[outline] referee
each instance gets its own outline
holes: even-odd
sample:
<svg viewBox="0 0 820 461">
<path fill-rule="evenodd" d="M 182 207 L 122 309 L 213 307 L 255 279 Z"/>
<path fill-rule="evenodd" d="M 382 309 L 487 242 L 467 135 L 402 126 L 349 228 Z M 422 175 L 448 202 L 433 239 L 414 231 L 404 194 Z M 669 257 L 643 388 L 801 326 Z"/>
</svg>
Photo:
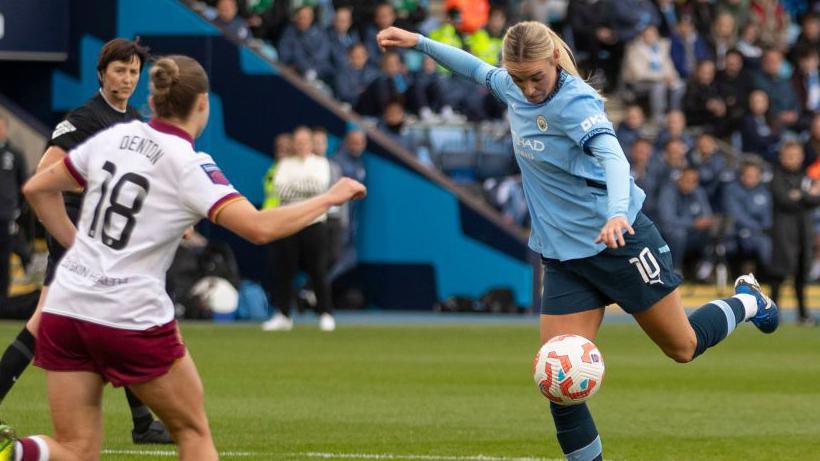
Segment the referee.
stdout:
<svg viewBox="0 0 820 461">
<path fill-rule="evenodd" d="M 72 149 L 97 133 L 116 124 L 141 119 L 139 112 L 127 103 L 137 85 L 142 68 L 148 57 L 148 49 L 139 44 L 139 39 L 134 41 L 118 38 L 105 43 L 98 57 L 97 74 L 100 90 L 82 106 L 70 112 L 65 119 L 57 125 L 37 168 L 37 173 L 59 161 Z M 0 360 L 0 402 L 5 397 L 32 359 L 43 303 L 59 262 L 65 251 L 50 235 L 47 240 L 49 252 L 48 264 L 43 288 L 36 311 L 25 327 L 7 349 Z M 148 408 L 125 387 L 134 425 L 132 439 L 134 443 L 174 443 L 162 422 L 156 421 Z M 78 220 L 83 198 L 83 190 L 63 194 L 67 213 L 74 224 Z"/>
</svg>

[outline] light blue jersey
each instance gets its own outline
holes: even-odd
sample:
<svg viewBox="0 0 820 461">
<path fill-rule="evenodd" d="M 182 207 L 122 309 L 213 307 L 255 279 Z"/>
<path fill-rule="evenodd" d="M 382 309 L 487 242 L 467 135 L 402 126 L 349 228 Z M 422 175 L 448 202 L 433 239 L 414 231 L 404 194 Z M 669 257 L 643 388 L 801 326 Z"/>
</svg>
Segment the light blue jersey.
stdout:
<svg viewBox="0 0 820 461">
<path fill-rule="evenodd" d="M 452 70 L 488 87 L 498 98 L 508 104 L 508 114 L 517 162 L 522 172 L 523 185 L 532 223 L 529 247 L 547 258 L 563 260 L 577 259 L 597 255 L 606 245 L 593 243 L 609 218 L 620 215 L 633 224 L 646 196 L 629 174 L 629 165 L 615 137 L 615 132 L 605 113 L 603 101 L 596 91 L 579 78 L 560 70 L 555 89 L 542 104 L 530 104 L 505 69 L 491 66 L 465 52 L 419 36 L 417 48 Z"/>
</svg>

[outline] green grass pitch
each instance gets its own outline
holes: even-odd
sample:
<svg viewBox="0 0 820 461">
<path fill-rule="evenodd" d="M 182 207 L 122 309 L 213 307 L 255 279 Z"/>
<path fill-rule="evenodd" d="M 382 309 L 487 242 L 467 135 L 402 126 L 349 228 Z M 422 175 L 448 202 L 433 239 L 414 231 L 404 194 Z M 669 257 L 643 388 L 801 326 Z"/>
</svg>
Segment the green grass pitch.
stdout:
<svg viewBox="0 0 820 461">
<path fill-rule="evenodd" d="M 182 329 L 205 382 L 207 408 L 217 444 L 225 459 L 258 460 L 337 459 L 382 459 L 436 461 L 537 461 L 562 459 L 545 399 L 541 397 L 531 379 L 532 360 L 538 344 L 537 319 L 528 324 L 344 326 L 331 334 L 319 332 L 314 325 L 300 326 L 290 333 L 264 333 L 255 325 L 222 326 L 186 323 Z M 820 330 L 784 326 L 774 335 L 764 336 L 749 325 L 741 326 L 729 339 L 690 364 L 680 365 L 664 357 L 632 321 L 605 323 L 596 342 L 603 354 L 608 371 L 601 391 L 589 403 L 602 437 L 606 460 L 630 461 L 651 460 L 820 460 Z M 47 433 L 51 430 L 42 369 L 30 368 L 0 408 L 0 415 L 24 433 Z M 130 443 L 130 420 L 124 393 L 108 388 L 105 399 L 105 460 L 174 459 L 170 448 L 135 446 Z M 0 345 L 5 346 L 19 330 L 20 323 L 0 323 Z"/>
</svg>

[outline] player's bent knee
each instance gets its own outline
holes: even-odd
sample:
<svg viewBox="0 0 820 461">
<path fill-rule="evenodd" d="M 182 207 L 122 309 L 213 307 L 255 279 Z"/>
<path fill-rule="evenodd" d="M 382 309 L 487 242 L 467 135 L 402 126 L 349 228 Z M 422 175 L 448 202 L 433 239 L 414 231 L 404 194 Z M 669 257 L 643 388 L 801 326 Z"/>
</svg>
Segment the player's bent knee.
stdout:
<svg viewBox="0 0 820 461">
<path fill-rule="evenodd" d="M 691 362 L 694 358 L 697 342 L 695 338 L 694 340 L 675 345 L 671 347 L 664 348 L 664 353 L 676 362 L 681 363 L 686 363 Z"/>
</svg>

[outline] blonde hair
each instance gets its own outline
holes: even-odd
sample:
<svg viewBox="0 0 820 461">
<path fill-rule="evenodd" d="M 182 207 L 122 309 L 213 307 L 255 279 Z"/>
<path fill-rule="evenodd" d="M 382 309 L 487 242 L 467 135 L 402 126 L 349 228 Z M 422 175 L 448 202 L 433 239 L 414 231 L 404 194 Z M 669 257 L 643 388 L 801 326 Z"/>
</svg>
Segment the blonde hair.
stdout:
<svg viewBox="0 0 820 461">
<path fill-rule="evenodd" d="M 557 65 L 570 74 L 580 78 L 572 52 L 568 46 L 559 35 L 543 23 L 532 21 L 525 21 L 512 26 L 506 33 L 503 39 L 502 63 L 520 63 L 545 60 L 552 61 L 555 50 L 560 50 Z"/>
</svg>

